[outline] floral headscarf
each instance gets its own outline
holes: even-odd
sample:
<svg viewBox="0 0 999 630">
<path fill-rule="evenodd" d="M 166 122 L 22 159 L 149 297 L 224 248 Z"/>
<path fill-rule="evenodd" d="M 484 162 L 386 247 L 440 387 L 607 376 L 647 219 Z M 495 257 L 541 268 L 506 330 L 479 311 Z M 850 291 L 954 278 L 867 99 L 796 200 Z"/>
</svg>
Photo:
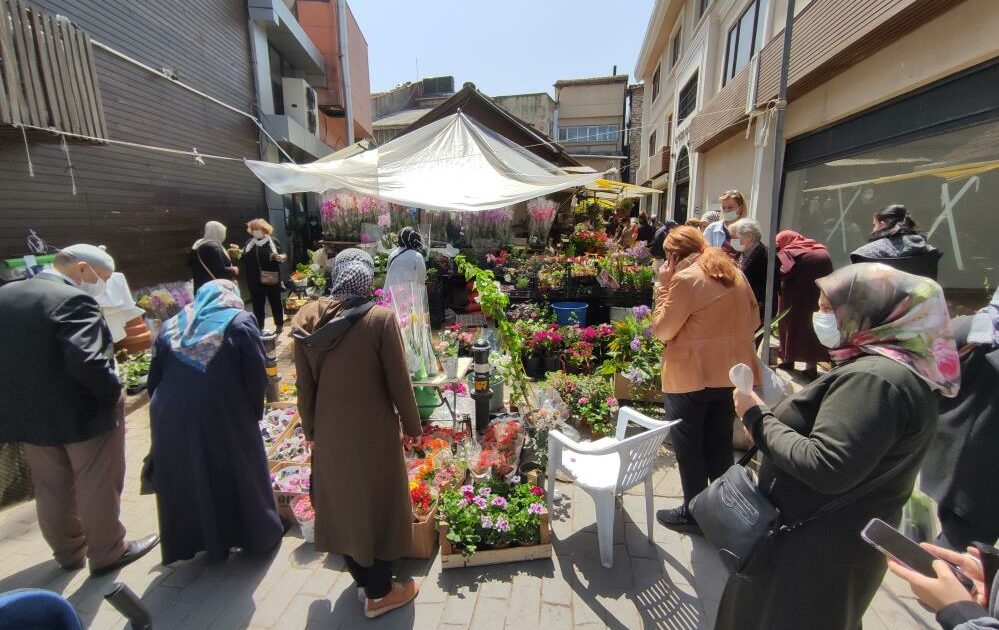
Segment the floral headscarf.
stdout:
<svg viewBox="0 0 999 630">
<path fill-rule="evenodd" d="M 331 295 L 334 299 L 348 297 L 370 297 L 371 293 L 374 274 L 374 262 L 370 255 L 364 251 L 356 248 L 350 248 L 341 252 L 335 257 L 331 274 L 332 278 Z"/>
<path fill-rule="evenodd" d="M 168 341 L 172 351 L 180 361 L 202 372 L 206 372 L 208 366 L 222 346 L 226 329 L 235 317 L 244 311 L 244 305 L 236 285 L 230 280 L 213 280 L 200 287 L 193 303 L 189 304 L 179 313 L 164 324 L 160 334 Z"/>
<path fill-rule="evenodd" d="M 960 383 L 960 367 L 958 351 L 949 327 L 949 314 L 942 288 L 934 280 L 899 271 L 880 263 L 866 263 L 846 266 L 816 282 L 832 306 L 842 335 L 843 345 L 829 352 L 834 361 L 846 361 L 862 354 L 881 355 L 902 364 L 946 397 L 956 397 Z"/>
</svg>

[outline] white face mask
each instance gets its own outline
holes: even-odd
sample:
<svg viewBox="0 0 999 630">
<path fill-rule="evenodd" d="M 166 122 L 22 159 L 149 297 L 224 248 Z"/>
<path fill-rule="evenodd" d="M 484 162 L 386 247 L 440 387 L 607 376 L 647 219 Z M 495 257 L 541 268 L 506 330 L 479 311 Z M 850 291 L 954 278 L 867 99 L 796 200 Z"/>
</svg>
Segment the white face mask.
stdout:
<svg viewBox="0 0 999 630">
<path fill-rule="evenodd" d="M 264 234 L 262 230 L 253 230 L 252 232 L 252 236 L 258 240 L 263 238 Z"/>
<path fill-rule="evenodd" d="M 738 238 L 731 238 L 730 243 L 731 247 L 737 252 L 744 252 L 746 248 Z"/>
<path fill-rule="evenodd" d="M 92 297 L 96 298 L 105 292 L 106 288 L 106 281 L 98 276 L 97 281 L 93 282 L 81 281 L 78 287 Z"/>
<path fill-rule="evenodd" d="M 841 345 L 842 335 L 839 329 L 835 314 L 831 313 L 815 312 L 813 315 L 813 327 L 818 341 L 824 346 L 828 348 L 836 348 Z"/>
<path fill-rule="evenodd" d="M 737 220 L 739 216 L 739 211 L 726 211 L 722 213 L 724 221 L 728 222 L 732 222 Z"/>
</svg>

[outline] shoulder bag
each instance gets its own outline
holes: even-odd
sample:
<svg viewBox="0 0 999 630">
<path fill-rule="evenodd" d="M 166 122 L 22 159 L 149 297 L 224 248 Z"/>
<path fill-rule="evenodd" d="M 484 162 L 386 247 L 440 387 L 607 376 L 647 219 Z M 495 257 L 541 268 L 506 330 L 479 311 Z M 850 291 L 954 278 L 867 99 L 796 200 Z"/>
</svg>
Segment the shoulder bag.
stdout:
<svg viewBox="0 0 999 630">
<path fill-rule="evenodd" d="M 258 267 L 260 275 L 260 281 L 262 285 L 269 286 L 274 286 L 280 283 L 280 271 L 269 271 L 263 270 L 259 254 L 259 247 L 254 246 L 255 255 L 258 263 Z"/>
<path fill-rule="evenodd" d="M 759 448 L 754 446 L 744 456 L 691 501 L 690 511 L 705 537 L 719 553 L 723 563 L 730 572 L 751 579 L 753 573 L 765 564 L 776 538 L 831 513 L 864 496 L 898 473 L 921 454 L 918 449 L 890 469 L 825 505 L 808 517 L 789 523 L 782 523 L 780 511 L 759 487 L 754 473 L 745 467 Z"/>
</svg>

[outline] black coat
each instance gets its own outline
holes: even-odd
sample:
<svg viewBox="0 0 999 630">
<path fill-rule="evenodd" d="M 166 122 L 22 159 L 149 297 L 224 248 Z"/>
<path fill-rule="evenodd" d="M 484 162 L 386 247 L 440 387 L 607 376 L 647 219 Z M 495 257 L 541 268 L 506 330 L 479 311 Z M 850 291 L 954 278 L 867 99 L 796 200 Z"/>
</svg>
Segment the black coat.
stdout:
<svg viewBox="0 0 999 630">
<path fill-rule="evenodd" d="M 958 396 L 952 399 L 941 399 L 937 434 L 926 457 L 921 477 L 922 489 L 940 504 L 976 526 L 999 531 L 999 468 L 996 464 L 996 448 L 999 443 L 999 366 L 999 348 L 989 345 L 975 345 L 961 360 L 961 387 Z M 961 317 L 954 320 L 952 324 L 958 346 L 966 346 L 972 317 Z"/>
<path fill-rule="evenodd" d="M 809 516 L 824 505 L 896 466 L 904 458 L 908 462 L 900 472 L 854 502 L 788 533 L 777 536 L 770 561 L 748 580 L 730 575 L 721 600 L 715 630 L 855 630 L 881 584 L 887 567 L 884 557 L 860 538 L 860 531 L 875 516 L 897 527 L 919 468 L 919 460 L 933 436 L 937 415 L 937 398 L 926 384 L 903 365 L 882 356 L 864 356 L 832 370 L 770 411 L 759 407 L 748 410 L 743 420 L 763 454 L 758 481 L 788 523 Z"/>
<path fill-rule="evenodd" d="M 42 446 L 62 445 L 88 440 L 116 427 L 119 420 L 117 402 L 122 393 L 120 382 L 114 369 L 112 337 L 96 301 L 83 291 L 56 275 L 44 273 L 34 278 L 9 284 L 0 288 L 0 406 L 0 443 L 22 442 Z"/>
<path fill-rule="evenodd" d="M 759 307 L 760 317 L 762 322 L 764 313 L 767 276 L 767 267 L 768 251 L 765 245 L 761 243 L 750 251 L 741 255 L 739 264 L 756 298 Z M 778 291 L 774 291 L 773 301 L 775 309 Z M 776 318 L 776 309 L 773 314 Z"/>
<path fill-rule="evenodd" d="M 252 554 L 261 554 L 272 548 L 282 536 L 282 528 L 275 504 L 266 454 L 258 426 L 263 410 L 266 384 L 265 355 L 253 315 L 241 312 L 227 327 L 222 347 L 208 365 L 207 371 L 201 372 L 178 359 L 164 335 L 158 338 L 148 380 L 152 439 L 153 481 L 156 490 L 163 564 L 190 558 L 204 549 L 211 560 L 223 560 L 231 547 L 239 547 Z"/>
<path fill-rule="evenodd" d="M 194 290 L 195 295 L 201 286 L 210 281 L 217 279 L 235 280 L 235 275 L 231 269 L 233 265 L 225 248 L 219 242 L 209 241 L 204 243 L 196 250 L 191 249 L 188 259 L 188 265 L 192 270 Z"/>
<path fill-rule="evenodd" d="M 272 252 L 270 246 L 251 246 L 252 238 L 244 244 L 244 251 L 241 260 L 244 264 L 246 282 L 252 287 L 261 286 L 260 277 L 260 271 L 267 271 L 280 272 L 280 262 L 271 259 Z M 272 237 L 272 241 L 278 254 L 283 253 L 280 242 Z M 248 252 L 246 246 L 250 246 Z"/>
</svg>

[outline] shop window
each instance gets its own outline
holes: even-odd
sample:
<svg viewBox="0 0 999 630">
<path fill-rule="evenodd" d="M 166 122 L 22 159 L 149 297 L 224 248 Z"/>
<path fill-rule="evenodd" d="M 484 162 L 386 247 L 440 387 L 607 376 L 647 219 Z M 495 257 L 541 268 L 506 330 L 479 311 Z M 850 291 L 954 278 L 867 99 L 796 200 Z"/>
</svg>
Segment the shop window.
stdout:
<svg viewBox="0 0 999 630">
<path fill-rule="evenodd" d="M 999 283 L 999 249 L 994 245 L 998 226 L 995 200 L 999 194 L 999 121 L 993 121 L 831 160 L 790 171 L 786 174 L 781 215 L 781 229 L 792 229 L 827 245 L 836 267 L 849 264 L 849 253 L 867 242 L 874 213 L 890 204 L 904 204 L 931 245 L 942 251 L 938 280 L 945 289 L 954 315 L 981 306 Z"/>
</svg>

